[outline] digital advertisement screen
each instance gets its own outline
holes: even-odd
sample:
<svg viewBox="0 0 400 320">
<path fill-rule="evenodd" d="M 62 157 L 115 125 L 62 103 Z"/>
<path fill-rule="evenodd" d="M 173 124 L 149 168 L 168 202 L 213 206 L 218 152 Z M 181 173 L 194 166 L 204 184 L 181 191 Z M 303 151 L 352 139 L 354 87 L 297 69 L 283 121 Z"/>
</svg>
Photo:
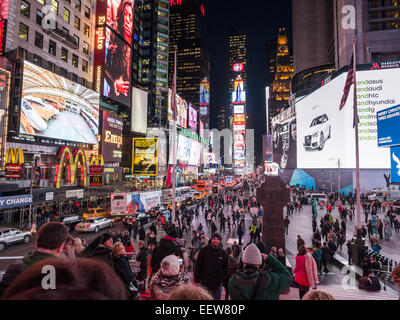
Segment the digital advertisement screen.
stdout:
<svg viewBox="0 0 400 320">
<path fill-rule="evenodd" d="M 232 93 L 232 103 L 235 104 L 245 104 L 246 102 L 246 95 L 244 87 L 244 82 L 243 80 L 240 76 L 235 80 L 234 85 L 234 90 Z"/>
<path fill-rule="evenodd" d="M 242 130 L 246 130 L 245 125 L 233 125 L 233 130 L 236 131 Z"/>
<path fill-rule="evenodd" d="M 106 111 L 102 111 L 102 155 L 105 162 L 119 162 L 122 157 L 122 139 L 123 123 L 122 118 L 112 113 Z"/>
<path fill-rule="evenodd" d="M 189 127 L 195 130 L 197 130 L 197 125 L 198 117 L 196 109 L 193 108 L 191 104 L 189 104 L 188 112 L 189 114 Z"/>
<path fill-rule="evenodd" d="M 157 138 L 133 138 L 133 142 L 132 173 L 133 175 L 137 175 L 156 176 L 157 174 Z"/>
<path fill-rule="evenodd" d="M 178 135 L 177 157 L 177 160 L 182 161 L 180 162 L 188 163 L 190 158 L 191 143 L 191 139 L 182 135 Z"/>
<path fill-rule="evenodd" d="M 399 105 L 383 110 L 377 113 L 378 142 L 378 146 L 381 147 L 389 146 L 400 145 L 400 131 L 398 128 L 400 121 L 400 105 Z"/>
<path fill-rule="evenodd" d="M 103 94 L 103 95 L 130 108 L 131 85 L 130 87 L 131 69 L 131 53 L 132 51 L 129 45 L 125 43 L 122 39 L 110 31 L 107 26 L 106 36 L 105 51 Z"/>
<path fill-rule="evenodd" d="M 346 74 L 342 74 L 295 104 L 296 105 L 297 123 L 297 168 L 337 168 L 339 158 L 343 168 L 355 168 L 355 134 L 353 126 L 353 94 L 354 86 L 351 87 L 346 105 L 340 112 L 339 107 L 342 96 L 346 78 Z M 360 168 L 367 169 L 390 169 L 389 149 L 385 148 L 378 148 L 377 125 L 377 112 L 397 105 L 400 100 L 400 91 L 398 85 L 400 78 L 400 69 L 392 69 L 361 71 L 357 71 L 357 95 L 359 123 L 359 140 Z"/>
<path fill-rule="evenodd" d="M 131 131 L 133 132 L 145 134 L 147 133 L 147 121 L 148 99 L 148 94 L 147 92 L 134 87 L 132 89 L 132 98 L 131 121 Z"/>
<path fill-rule="evenodd" d="M 177 125 L 183 128 L 187 128 L 187 120 L 188 106 L 186 100 L 185 100 L 178 95 L 176 95 L 177 105 Z"/>
<path fill-rule="evenodd" d="M 133 30 L 133 16 L 134 0 L 107 0 L 107 26 L 111 29 L 122 38 L 130 45 L 131 45 Z"/>
<path fill-rule="evenodd" d="M 200 109 L 200 115 L 203 116 L 207 116 L 208 114 L 208 107 L 206 106 L 201 106 Z"/>
<path fill-rule="evenodd" d="M 75 142 L 91 144 L 97 144 L 97 136 L 99 132 L 99 94 L 89 89 L 26 61 L 25 60 L 24 65 L 20 120 L 20 133 L 29 135 Z"/>
<path fill-rule="evenodd" d="M 200 106 L 206 106 L 210 104 L 210 84 L 206 77 L 201 81 L 200 86 Z"/>
<path fill-rule="evenodd" d="M 244 105 L 234 105 L 234 114 L 243 114 L 244 112 Z"/>
<path fill-rule="evenodd" d="M 203 137 L 204 135 L 204 125 L 202 121 L 199 121 L 199 133 L 200 137 Z"/>
<path fill-rule="evenodd" d="M 391 182 L 393 183 L 400 184 L 400 146 L 395 146 L 397 147 L 392 147 L 391 146 L 390 151 L 391 173 Z"/>
<path fill-rule="evenodd" d="M 8 107 L 8 96 L 9 88 L 10 74 L 7 70 L 0 69 L 0 169 L 3 165 L 5 160 L 6 153 L 5 155 L 6 142 L 5 140 L 6 134 L 6 111 Z"/>
<path fill-rule="evenodd" d="M 191 141 L 190 156 L 189 161 L 189 165 L 194 166 L 198 166 L 200 161 L 201 153 L 201 144 L 193 140 Z"/>
<path fill-rule="evenodd" d="M 234 114 L 234 125 L 245 125 L 245 114 Z"/>
<path fill-rule="evenodd" d="M 244 150 L 245 148 L 245 131 L 243 130 L 239 131 L 235 131 L 234 134 L 234 150 Z"/>
</svg>

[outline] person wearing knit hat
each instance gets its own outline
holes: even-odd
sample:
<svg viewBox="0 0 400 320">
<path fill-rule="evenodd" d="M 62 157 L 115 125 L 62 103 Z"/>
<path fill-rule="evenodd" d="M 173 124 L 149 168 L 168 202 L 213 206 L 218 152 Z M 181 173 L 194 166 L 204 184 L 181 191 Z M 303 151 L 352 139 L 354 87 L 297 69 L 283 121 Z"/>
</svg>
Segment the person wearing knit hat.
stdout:
<svg viewBox="0 0 400 320">
<path fill-rule="evenodd" d="M 253 243 L 245 248 L 242 256 L 243 270 L 239 270 L 229 279 L 229 293 L 233 301 L 234 300 L 278 300 L 280 295 L 288 288 L 292 280 L 292 277 L 287 268 L 278 261 L 274 256 L 261 253 L 257 246 Z M 260 271 L 260 267 L 263 263 L 263 260 L 268 267 L 265 271 Z"/>
<path fill-rule="evenodd" d="M 102 260 L 112 267 L 114 267 L 113 259 L 112 255 L 113 237 L 111 233 L 106 232 L 96 237 L 82 252 L 80 256 L 86 258 L 90 258 Z"/>
<path fill-rule="evenodd" d="M 173 229 L 168 232 L 168 236 L 172 237 L 173 238 L 178 239 L 179 237 L 179 232 L 175 229 Z"/>
<path fill-rule="evenodd" d="M 149 284 L 149 288 L 152 298 L 158 300 L 163 300 L 171 291 L 180 286 L 185 284 L 189 284 L 189 278 L 184 274 L 180 272 L 181 267 L 180 258 L 174 255 L 169 255 L 162 260 L 160 269 L 158 271 L 151 280 Z"/>
<path fill-rule="evenodd" d="M 211 239 L 214 238 L 218 238 L 220 242 L 221 240 L 222 242 L 222 237 L 219 233 L 215 232 L 215 234 L 214 232 L 211 238 Z"/>
</svg>

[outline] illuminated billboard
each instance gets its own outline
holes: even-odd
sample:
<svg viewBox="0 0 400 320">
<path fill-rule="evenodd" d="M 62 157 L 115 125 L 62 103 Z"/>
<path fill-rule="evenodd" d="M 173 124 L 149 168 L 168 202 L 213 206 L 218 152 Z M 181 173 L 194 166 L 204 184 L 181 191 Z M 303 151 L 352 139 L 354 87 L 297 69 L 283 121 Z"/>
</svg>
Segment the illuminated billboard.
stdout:
<svg viewBox="0 0 400 320">
<path fill-rule="evenodd" d="M 193 108 L 191 104 L 189 104 L 188 112 L 189 116 L 189 120 L 188 123 L 189 127 L 195 130 L 197 130 L 197 125 L 198 117 L 196 109 Z"/>
<path fill-rule="evenodd" d="M 234 105 L 234 114 L 240 114 L 244 113 L 244 105 Z"/>
<path fill-rule="evenodd" d="M 145 134 L 147 133 L 147 116 L 148 98 L 148 94 L 147 92 L 134 87 L 132 89 L 132 96 L 131 119 L 131 131 L 133 132 Z"/>
<path fill-rule="evenodd" d="M 198 166 L 200 161 L 201 153 L 201 149 L 202 147 L 200 143 L 193 140 L 191 142 L 190 154 L 189 161 L 189 165 L 194 166 Z"/>
<path fill-rule="evenodd" d="M 210 103 L 210 84 L 206 77 L 201 81 L 200 86 L 200 106 L 208 106 Z"/>
<path fill-rule="evenodd" d="M 347 102 L 343 109 L 339 112 L 339 107 L 346 79 L 346 74 L 342 74 L 296 103 L 297 129 L 297 168 L 337 168 L 339 158 L 342 168 L 355 168 L 355 143 L 353 123 L 353 85 L 351 88 Z M 400 68 L 362 71 L 357 71 L 357 89 L 359 124 L 359 140 L 360 168 L 369 169 L 390 169 L 390 151 L 385 148 L 378 148 L 377 125 L 377 113 L 383 110 L 396 105 L 400 98 L 398 87 L 400 76 Z"/>
<path fill-rule="evenodd" d="M 245 125 L 245 114 L 234 114 L 234 125 Z"/>
<path fill-rule="evenodd" d="M 207 116 L 208 114 L 208 106 L 201 106 L 200 109 L 200 115 L 203 116 Z"/>
<path fill-rule="evenodd" d="M 178 135 L 177 157 L 177 160 L 180 160 L 181 162 L 188 163 L 190 159 L 191 145 L 191 139 L 182 135 Z"/>
<path fill-rule="evenodd" d="M 134 175 L 157 176 L 157 138 L 133 138 L 132 167 L 132 174 Z"/>
<path fill-rule="evenodd" d="M 187 121 L 188 105 L 186 101 L 178 95 L 176 95 L 176 99 L 177 115 L 177 125 L 183 128 L 187 128 Z"/>
<path fill-rule="evenodd" d="M 99 132 L 99 94 L 89 89 L 26 61 L 24 63 L 20 120 L 20 133 L 35 136 L 91 144 L 97 144 L 97 136 Z"/>
<path fill-rule="evenodd" d="M 234 82 L 234 90 L 232 93 L 232 103 L 235 104 L 245 104 L 246 102 L 246 95 L 244 87 L 244 82 L 243 80 L 239 75 Z"/>
<path fill-rule="evenodd" d="M 8 107 L 8 96 L 9 88 L 10 74 L 7 70 L 0 69 L 0 168 L 3 167 L 6 154 L 5 150 L 6 146 L 6 133 L 7 129 L 6 120 L 6 111 Z"/>
<path fill-rule="evenodd" d="M 122 139 L 123 123 L 122 118 L 112 113 L 106 111 L 102 111 L 102 154 L 104 161 L 109 162 L 117 162 L 121 161 L 122 155 Z"/>
<path fill-rule="evenodd" d="M 234 150 L 244 150 L 245 148 L 245 130 L 240 130 L 242 131 L 235 131 L 234 134 Z"/>
<path fill-rule="evenodd" d="M 94 69 L 93 80 L 95 84 L 96 91 L 109 98 L 126 106 L 130 106 L 131 88 L 130 84 L 131 76 L 131 60 L 132 50 L 131 50 L 133 26 L 133 8 L 134 4 L 133 0 L 97 0 L 96 15 L 95 46 L 94 59 Z"/>
</svg>

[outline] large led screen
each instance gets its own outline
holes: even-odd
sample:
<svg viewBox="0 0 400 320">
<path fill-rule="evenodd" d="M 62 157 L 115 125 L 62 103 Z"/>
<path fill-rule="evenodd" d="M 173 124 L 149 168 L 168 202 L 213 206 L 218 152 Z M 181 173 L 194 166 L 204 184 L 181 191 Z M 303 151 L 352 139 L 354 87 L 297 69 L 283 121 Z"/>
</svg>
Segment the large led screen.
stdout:
<svg viewBox="0 0 400 320">
<path fill-rule="evenodd" d="M 177 160 L 180 160 L 181 162 L 188 163 L 190 159 L 191 141 L 191 139 L 182 135 L 179 135 L 178 137 L 177 156 Z"/>
<path fill-rule="evenodd" d="M 134 138 L 133 141 L 132 174 L 134 175 L 157 176 L 157 138 Z"/>
<path fill-rule="evenodd" d="M 200 86 L 200 106 L 206 106 L 210 104 L 210 84 L 206 77 L 201 81 Z"/>
<path fill-rule="evenodd" d="M 99 94 L 89 89 L 44 69 L 25 61 L 24 65 L 20 120 L 20 133 L 35 136 L 91 144 L 97 144 L 97 136 L 99 132 Z"/>
<path fill-rule="evenodd" d="M 177 101 L 176 100 L 177 106 L 176 104 L 177 110 L 177 125 L 183 128 L 187 128 L 187 120 L 188 106 L 186 100 L 185 100 L 178 95 L 176 95 Z"/>
<path fill-rule="evenodd" d="M 138 89 L 134 87 L 132 90 L 132 98 L 131 121 L 131 131 L 138 133 L 146 134 L 147 130 L 147 116 L 148 96 L 148 92 Z"/>
<path fill-rule="evenodd" d="M 122 139 L 123 123 L 122 118 L 112 113 L 106 112 L 108 111 L 103 111 L 102 114 L 102 150 L 102 154 L 104 161 L 109 162 L 119 162 L 122 157 Z"/>
<path fill-rule="evenodd" d="M 355 168 L 355 142 L 353 124 L 353 85 L 350 91 L 348 100 L 344 108 L 339 112 L 339 107 L 347 74 L 342 74 L 337 77 L 296 104 L 297 124 L 297 168 L 337 168 L 339 158 L 342 168 Z M 358 103 L 359 127 L 360 168 L 383 169 L 390 169 L 390 157 L 389 150 L 384 148 L 378 148 L 377 133 L 377 112 L 397 104 L 400 99 L 400 92 L 398 85 L 400 78 L 400 69 L 361 71 L 357 72 L 357 99 Z"/>
<path fill-rule="evenodd" d="M 133 14 L 134 0 L 107 0 L 107 24 L 111 29 L 125 40 L 130 45 L 132 40 L 133 22 Z"/>
<path fill-rule="evenodd" d="M 190 128 L 197 130 L 197 125 L 198 117 L 196 109 L 193 108 L 191 104 L 189 104 L 189 110 L 188 108 L 189 117 L 189 121 L 188 123 Z"/>
<path fill-rule="evenodd" d="M 191 142 L 190 154 L 189 161 L 189 165 L 194 166 L 198 166 L 200 161 L 201 153 L 201 145 L 200 143 L 193 140 Z"/>
<path fill-rule="evenodd" d="M 234 90 L 232 93 L 232 103 L 235 104 L 245 104 L 246 100 L 246 94 L 244 88 L 244 82 L 243 80 L 240 76 L 235 80 L 234 85 Z"/>
</svg>

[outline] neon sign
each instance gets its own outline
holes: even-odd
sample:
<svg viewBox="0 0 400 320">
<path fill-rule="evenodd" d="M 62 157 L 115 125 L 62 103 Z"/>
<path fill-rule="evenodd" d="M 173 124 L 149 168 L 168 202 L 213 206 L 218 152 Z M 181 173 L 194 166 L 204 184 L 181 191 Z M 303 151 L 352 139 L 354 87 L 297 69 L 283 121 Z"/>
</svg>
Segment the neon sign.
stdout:
<svg viewBox="0 0 400 320">
<path fill-rule="evenodd" d="M 87 186 L 87 177 L 86 158 L 83 149 L 79 148 L 75 149 L 73 153 L 69 147 L 64 146 L 59 150 L 58 157 L 59 162 L 56 167 L 54 178 L 54 183 L 56 184 L 56 188 L 61 188 L 61 181 L 63 174 L 63 169 L 67 164 L 67 184 L 74 184 L 76 176 L 76 170 L 79 165 L 81 169 L 80 171 L 81 175 L 80 181 L 82 186 Z"/>
<path fill-rule="evenodd" d="M 178 5 L 182 5 L 182 0 L 170 0 L 170 6 Z"/>
<path fill-rule="evenodd" d="M 244 65 L 241 63 L 238 63 L 234 64 L 232 68 L 234 72 L 242 72 L 244 69 Z"/>
</svg>

